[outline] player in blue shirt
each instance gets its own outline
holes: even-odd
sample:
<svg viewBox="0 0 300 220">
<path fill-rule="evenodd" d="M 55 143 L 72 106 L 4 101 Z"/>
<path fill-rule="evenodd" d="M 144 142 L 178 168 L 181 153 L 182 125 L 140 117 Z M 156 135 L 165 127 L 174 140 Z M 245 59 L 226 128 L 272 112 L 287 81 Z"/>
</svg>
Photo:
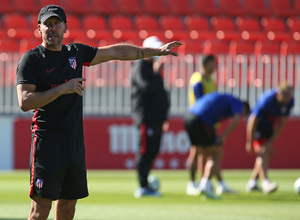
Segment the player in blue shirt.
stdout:
<svg viewBox="0 0 300 220">
<path fill-rule="evenodd" d="M 273 89 L 262 94 L 262 95 L 258 100 L 255 107 L 249 117 L 247 125 L 247 137 L 246 150 L 250 153 L 256 153 L 257 157 L 255 163 L 251 177 L 246 186 L 246 191 L 250 192 L 254 190 L 260 190 L 257 184 L 258 177 L 260 177 L 262 181 L 262 189 L 265 194 L 273 192 L 278 188 L 277 184 L 269 181 L 267 173 L 269 163 L 273 155 L 273 143 L 284 127 L 290 111 L 294 104 L 293 91 L 292 87 L 285 83 L 282 83 L 278 89 Z"/>
<path fill-rule="evenodd" d="M 221 94 L 217 92 L 213 92 L 205 95 L 200 99 L 196 100 L 195 104 L 189 109 L 189 113 L 185 116 L 184 123 L 192 145 L 196 145 L 198 153 L 203 154 L 203 160 L 206 161 L 205 164 L 203 176 L 200 183 L 199 188 L 200 193 L 212 199 L 216 198 L 213 191 L 213 187 L 210 181 L 211 177 L 216 174 L 215 170 L 218 170 L 219 163 L 217 162 L 218 158 L 219 147 L 220 147 L 227 136 L 236 126 L 241 117 L 249 114 L 249 103 L 243 102 L 229 94 Z M 216 135 L 215 124 L 223 120 L 232 117 L 232 121 L 225 130 L 218 138 Z"/>
</svg>

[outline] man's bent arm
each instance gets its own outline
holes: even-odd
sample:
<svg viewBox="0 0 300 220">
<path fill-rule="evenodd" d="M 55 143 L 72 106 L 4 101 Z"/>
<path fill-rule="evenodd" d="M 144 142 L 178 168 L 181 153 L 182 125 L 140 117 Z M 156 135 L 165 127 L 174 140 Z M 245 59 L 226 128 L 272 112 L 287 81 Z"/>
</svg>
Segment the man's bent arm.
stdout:
<svg viewBox="0 0 300 220">
<path fill-rule="evenodd" d="M 76 78 L 78 79 L 73 79 L 67 82 L 56 87 L 55 87 L 43 92 L 36 92 L 36 86 L 32 84 L 21 84 L 17 85 L 17 92 L 19 105 L 23 112 L 42 107 L 50 103 L 62 95 L 65 94 L 77 93 L 78 95 L 82 95 L 84 89 L 80 82 L 86 80 L 81 78 Z"/>
<path fill-rule="evenodd" d="M 241 117 L 239 114 L 235 114 L 232 119 L 230 123 L 225 130 L 221 136 L 222 141 L 232 132 L 237 125 Z"/>
<path fill-rule="evenodd" d="M 180 47 L 181 43 L 177 41 L 175 41 L 170 43 L 166 44 L 159 48 L 148 48 L 127 44 L 117 44 L 103 47 L 99 47 L 97 52 L 96 55 L 92 61 L 90 65 L 94 65 L 112 60 L 134 60 L 152 57 L 154 56 L 171 55 L 177 56 L 178 54 L 171 50 L 175 47 Z"/>
</svg>

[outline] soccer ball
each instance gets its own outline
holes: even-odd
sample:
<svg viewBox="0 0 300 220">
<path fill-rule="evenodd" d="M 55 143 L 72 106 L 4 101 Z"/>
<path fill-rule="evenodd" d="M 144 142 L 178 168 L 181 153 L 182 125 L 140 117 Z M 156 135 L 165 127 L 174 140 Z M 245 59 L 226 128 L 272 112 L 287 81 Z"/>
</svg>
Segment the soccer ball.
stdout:
<svg viewBox="0 0 300 220">
<path fill-rule="evenodd" d="M 148 187 L 153 190 L 156 191 L 158 191 L 160 187 L 160 183 L 158 179 L 157 180 L 156 176 L 152 175 L 149 175 L 147 181 L 148 179 Z"/>
<path fill-rule="evenodd" d="M 298 194 L 300 194 L 300 178 L 299 178 L 295 181 L 294 186 L 294 191 Z"/>
</svg>

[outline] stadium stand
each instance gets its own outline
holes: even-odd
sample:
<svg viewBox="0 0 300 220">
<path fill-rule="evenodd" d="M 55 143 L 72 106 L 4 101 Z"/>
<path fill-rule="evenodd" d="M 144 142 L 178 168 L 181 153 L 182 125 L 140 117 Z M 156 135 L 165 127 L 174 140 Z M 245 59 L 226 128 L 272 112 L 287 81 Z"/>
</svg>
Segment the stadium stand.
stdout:
<svg viewBox="0 0 300 220">
<path fill-rule="evenodd" d="M 143 12 L 143 10 L 140 4 L 140 1 L 138 0 L 117 0 L 117 2 L 118 8 L 121 13 L 130 14 L 138 14 Z"/>
<path fill-rule="evenodd" d="M 258 0 L 244 0 L 244 7 L 246 11 L 245 13 L 249 15 L 257 16 L 259 17 L 266 16 L 270 15 L 271 12 L 270 12 L 269 8 L 266 7 L 265 2 L 266 1 Z"/>
<path fill-rule="evenodd" d="M 286 17 L 290 16 L 293 12 L 290 3 L 290 1 L 274 0 L 269 0 L 269 4 L 270 8 L 272 14 L 278 16 Z"/>
<path fill-rule="evenodd" d="M 236 30 L 234 20 L 230 17 L 226 17 L 220 16 L 222 17 L 212 17 L 211 19 L 211 23 L 213 28 L 216 32 L 216 37 L 221 40 L 228 41 L 234 40 L 238 40 L 241 38 L 241 34 L 240 32 Z"/>
<path fill-rule="evenodd" d="M 245 10 L 241 4 L 242 3 L 238 0 L 220 0 L 220 10 L 229 15 L 236 16 L 244 15 L 245 14 Z"/>
<path fill-rule="evenodd" d="M 229 47 L 228 43 L 223 42 L 223 41 L 216 40 L 214 41 L 206 41 L 204 44 L 204 48 L 203 53 L 206 54 L 228 54 L 229 52 Z"/>
<path fill-rule="evenodd" d="M 160 27 L 158 21 L 155 16 L 141 15 L 135 17 L 135 21 L 136 27 L 139 32 L 139 37 L 142 39 L 144 39 L 149 36 L 156 36 L 162 39 L 164 38 L 164 32 L 162 32 Z"/>
<path fill-rule="evenodd" d="M 174 0 L 169 0 L 169 3 L 170 11 L 175 14 L 186 15 L 194 13 L 196 11 L 191 7 L 190 2 L 191 1 Z"/>
<path fill-rule="evenodd" d="M 264 31 L 262 29 L 259 20 L 255 18 L 251 17 L 240 17 L 236 18 L 236 24 L 238 28 L 242 33 L 241 34 L 243 40 L 252 41 L 252 42 L 259 41 L 265 41 L 266 39 L 266 35 Z"/>
<path fill-rule="evenodd" d="M 292 42 L 288 43 L 286 42 L 282 42 L 280 49 L 280 54 L 286 55 L 289 54 L 299 54 L 300 48 L 300 44 L 296 42 Z"/>
<path fill-rule="evenodd" d="M 170 11 L 169 5 L 167 5 L 164 1 L 158 0 L 143 0 L 143 5 L 145 13 L 155 14 L 156 15 L 161 15 L 168 14 Z"/>
<path fill-rule="evenodd" d="M 103 40 L 110 39 L 112 36 L 112 32 L 109 28 L 108 30 L 106 19 L 104 17 L 97 15 L 88 15 L 83 18 L 83 27 L 85 31 L 86 29 L 86 36 L 91 39 L 99 40 Z"/>
<path fill-rule="evenodd" d="M 2 38 L 4 39 L 0 39 L 0 51 L 3 52 L 17 52 L 19 50 L 19 46 L 18 42 L 12 39 Z"/>
<path fill-rule="evenodd" d="M 16 12 L 29 13 L 38 13 L 40 9 L 40 5 L 36 3 L 36 0 L 15 0 L 11 2 L 13 2 L 13 6 Z M 1 3 L 2 5 L 2 2 Z"/>
<path fill-rule="evenodd" d="M 112 15 L 118 12 L 118 8 L 117 7 L 114 3 L 114 1 L 100 0 L 91 0 L 92 12 L 97 14 L 106 15 Z"/>
<path fill-rule="evenodd" d="M 252 51 L 254 44 L 258 41 L 262 43 L 274 44 L 276 49 L 280 45 L 287 45 L 286 48 L 294 48 L 295 42 L 300 40 L 300 18 L 296 16 L 300 11 L 300 0 L 219 0 L 215 1 L 201 0 L 191 0 L 187 1 L 177 0 L 101 0 L 18 0 L 12 1 L 2 0 L 0 7 L 0 39 L 8 39 L 21 45 L 20 40 L 41 38 L 36 29 L 37 25 L 37 15 L 40 8 L 48 4 L 58 4 L 65 8 L 68 15 L 68 31 L 65 37 L 66 42 L 78 41 L 82 42 L 86 41 L 117 42 L 130 40 L 134 43 L 139 43 L 148 36 L 155 35 L 164 40 L 183 40 L 186 44 L 199 45 L 204 49 L 208 46 L 202 46 L 205 41 L 230 44 L 228 52 L 233 53 L 247 53 Z M 186 51 L 192 51 L 192 47 L 186 45 Z M 293 51 L 293 49 L 281 50 L 279 51 Z M 238 41 L 237 47 L 233 46 Z"/>
<path fill-rule="evenodd" d="M 171 16 L 162 16 L 161 19 L 161 25 L 162 29 L 165 31 L 165 38 L 169 40 L 185 40 L 189 39 L 189 34 L 188 32 L 185 28 L 182 21 L 181 17 L 175 16 L 169 15 Z"/>
<path fill-rule="evenodd" d="M 200 12 L 200 13 L 208 16 L 212 16 L 219 15 L 220 11 L 221 12 L 219 8 L 215 3 L 215 1 L 201 0 L 194 0 L 193 8 L 194 8 L 196 12 Z"/>
<path fill-rule="evenodd" d="M 184 20 L 185 24 L 190 32 L 190 38 L 194 40 L 203 40 L 201 41 L 209 40 L 213 40 L 216 38 L 215 33 L 215 32 L 211 30 L 207 17 L 194 15 L 192 16 L 186 16 Z"/>
<path fill-rule="evenodd" d="M 248 54 L 246 55 L 253 54 L 254 52 L 254 44 L 249 42 L 241 41 L 235 42 L 237 41 L 232 41 L 230 44 L 229 52 L 231 55 Z"/>
<path fill-rule="evenodd" d="M 134 29 L 133 23 L 131 17 L 127 16 L 117 15 L 110 18 L 109 23 L 113 33 L 112 33 L 114 38 L 121 41 L 126 40 L 137 41 L 138 37 L 138 33 L 137 30 Z"/>
</svg>

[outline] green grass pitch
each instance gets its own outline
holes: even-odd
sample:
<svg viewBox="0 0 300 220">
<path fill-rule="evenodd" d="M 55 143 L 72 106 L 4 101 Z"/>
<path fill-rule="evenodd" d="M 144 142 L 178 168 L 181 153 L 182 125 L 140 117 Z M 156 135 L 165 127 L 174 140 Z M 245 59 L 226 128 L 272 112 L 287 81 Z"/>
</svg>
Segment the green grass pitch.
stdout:
<svg viewBox="0 0 300 220">
<path fill-rule="evenodd" d="M 88 198 L 80 200 L 77 205 L 75 219 L 82 220 L 149 220 L 197 220 L 201 219 L 206 220 L 296 220 L 300 219 L 300 195 L 295 194 L 293 190 L 293 183 L 300 175 L 300 170 L 270 170 L 271 180 L 279 183 L 279 191 L 270 195 L 264 195 L 260 193 L 247 194 L 244 190 L 245 185 L 250 175 L 250 170 L 226 170 L 223 172 L 229 186 L 240 191 L 239 195 L 224 195 L 221 201 L 204 200 L 200 197 L 190 197 L 185 195 L 185 189 L 187 181 L 187 171 L 153 171 L 153 174 L 157 176 L 160 180 L 163 197 L 159 198 L 150 198 L 134 199 L 133 192 L 137 186 L 136 179 L 136 175 L 134 171 L 89 171 L 88 176 L 90 196 Z M 0 220 L 23 220 L 27 219 L 30 204 L 30 200 L 28 196 L 29 188 L 29 171 L 16 171 L 12 172 L 0 172 Z M 54 214 L 52 209 L 49 219 L 53 219 Z"/>
</svg>

